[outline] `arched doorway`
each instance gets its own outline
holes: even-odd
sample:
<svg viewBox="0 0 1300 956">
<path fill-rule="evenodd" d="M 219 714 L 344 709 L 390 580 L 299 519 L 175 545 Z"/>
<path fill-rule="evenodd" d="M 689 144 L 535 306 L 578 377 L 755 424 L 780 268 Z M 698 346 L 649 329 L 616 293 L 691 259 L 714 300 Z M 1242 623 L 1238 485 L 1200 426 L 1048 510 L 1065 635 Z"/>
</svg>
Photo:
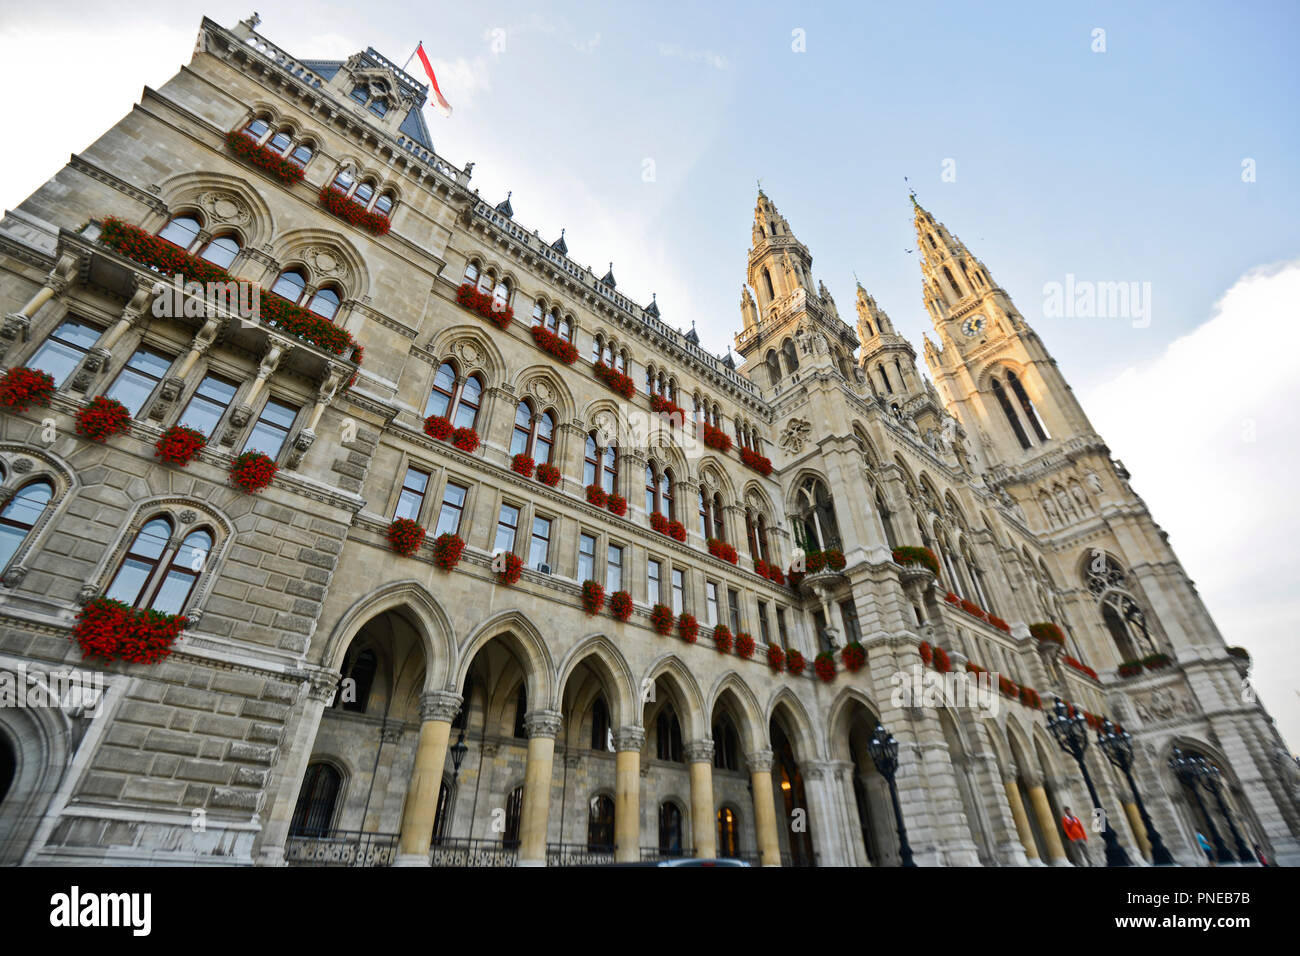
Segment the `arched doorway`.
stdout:
<svg viewBox="0 0 1300 956">
<path fill-rule="evenodd" d="M 791 867 L 810 867 L 816 865 L 810 831 L 809 806 L 803 779 L 790 738 L 783 726 L 783 718 L 774 714 L 769 724 L 773 752 L 772 778 L 775 789 L 778 826 L 783 853 Z"/>
<path fill-rule="evenodd" d="M 836 732 L 843 734 L 852 768 L 852 783 L 855 811 L 862 842 L 863 853 L 857 857 L 873 867 L 900 866 L 901 858 L 896 824 L 887 780 L 878 771 L 870 755 L 868 745 L 879 722 L 878 717 L 859 700 L 850 700 L 842 719 L 844 726 Z"/>
</svg>

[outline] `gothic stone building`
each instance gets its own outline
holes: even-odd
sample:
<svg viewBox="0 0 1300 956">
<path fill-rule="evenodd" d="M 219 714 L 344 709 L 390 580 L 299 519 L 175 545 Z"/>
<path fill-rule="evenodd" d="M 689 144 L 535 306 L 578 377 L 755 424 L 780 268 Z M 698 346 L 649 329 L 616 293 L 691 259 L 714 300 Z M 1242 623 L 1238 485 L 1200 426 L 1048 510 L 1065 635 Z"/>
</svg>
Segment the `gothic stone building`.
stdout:
<svg viewBox="0 0 1300 956">
<path fill-rule="evenodd" d="M 1179 863 L 1204 864 L 1194 833 L 1213 831 L 1232 859 L 1251 843 L 1285 863 L 1300 859 L 1296 766 L 1178 560 L 1035 333 L 983 263 L 923 208 L 914 209 L 925 301 L 938 338 L 924 344 L 931 385 L 885 313 L 859 285 L 854 329 L 812 273 L 812 256 L 768 197 L 759 192 L 734 359 L 720 359 L 585 267 L 471 189 L 471 173 L 436 154 L 421 114 L 428 90 L 371 48 L 342 62 L 298 60 L 257 33 L 255 18 L 228 29 L 205 19 L 192 60 L 0 222 L 0 354 L 6 369 L 43 369 L 58 385 L 48 404 L 0 413 L 0 863 L 535 864 L 690 853 L 781 865 L 899 865 L 902 855 L 889 786 L 869 746 L 878 723 L 898 739 L 897 793 L 908 841 L 919 865 L 1070 865 L 1058 820 L 1067 805 L 1087 819 L 1093 801 L 1045 721 L 1056 695 L 1132 733 L 1135 779 L 1152 823 Z M 102 595 L 187 618 L 170 656 L 152 664 L 84 658 L 72 631 L 79 612 Z M 1150 840 L 1129 787 L 1094 742 L 1085 755 L 1101 807 L 1131 860 L 1150 859 Z M 207 263 L 262 291 L 260 317 L 155 292 L 156 282 Z M 970 662 L 1003 682 L 983 704 L 908 696 L 922 676 Z M 128 407 L 130 428 L 101 442 L 77 433 L 77 413 L 102 394 Z M 176 423 L 202 431 L 208 443 L 187 466 L 159 462 L 154 443 Z M 230 484 L 232 459 L 253 449 L 276 459 L 274 482 L 251 495 Z M 1219 788 L 1191 789 L 1169 767 L 1175 746 L 1219 769 Z M 585 580 L 631 594 L 630 618 L 583 611 Z M 99 694 L 23 706 L 58 674 L 102 682 Z M 656 604 L 698 619 L 699 641 L 656 630 Z M 414 555 L 396 553 L 386 534 L 396 517 L 428 529 Z M 790 578 L 755 571 L 838 550 L 844 559 Z M 475 432 L 479 447 L 426 433 L 429 416 Z M 800 651 L 810 666 L 798 675 L 769 665 L 768 647 Z M 449 532 L 465 541 L 458 565 L 438 566 L 434 540 Z M 511 468 L 519 454 L 559 470 L 554 486 Z M 929 547 L 938 568 L 895 562 L 894 547 Z M 722 652 L 711 639 L 715 622 L 754 639 Z M 506 551 L 523 561 L 517 582 L 500 580 Z M 820 680 L 812 660 L 828 650 L 839 673 Z M 863 646 L 866 666 L 848 671 L 840 649 Z"/>
</svg>

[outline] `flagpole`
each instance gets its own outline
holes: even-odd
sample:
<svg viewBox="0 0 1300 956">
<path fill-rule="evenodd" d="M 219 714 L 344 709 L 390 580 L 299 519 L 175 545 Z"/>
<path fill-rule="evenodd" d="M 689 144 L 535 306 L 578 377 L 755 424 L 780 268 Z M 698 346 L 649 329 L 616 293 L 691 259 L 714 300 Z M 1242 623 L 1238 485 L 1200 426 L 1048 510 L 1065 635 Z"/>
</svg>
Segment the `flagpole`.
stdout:
<svg viewBox="0 0 1300 956">
<path fill-rule="evenodd" d="M 415 48 L 402 68 L 403 72 L 406 72 L 410 63 L 415 57 L 423 41 L 419 41 L 416 48 Z"/>
</svg>

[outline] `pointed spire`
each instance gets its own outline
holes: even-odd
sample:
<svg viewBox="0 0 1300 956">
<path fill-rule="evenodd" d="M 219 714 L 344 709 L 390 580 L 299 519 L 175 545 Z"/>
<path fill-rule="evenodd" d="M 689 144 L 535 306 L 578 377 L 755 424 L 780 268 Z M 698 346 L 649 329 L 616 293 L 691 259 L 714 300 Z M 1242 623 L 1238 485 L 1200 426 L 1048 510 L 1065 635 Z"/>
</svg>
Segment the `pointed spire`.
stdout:
<svg viewBox="0 0 1300 956">
<path fill-rule="evenodd" d="M 731 353 L 730 345 L 725 356 L 722 360 L 722 364 L 728 368 L 734 371 L 736 367 L 736 363 Z"/>
<path fill-rule="evenodd" d="M 691 329 L 685 336 L 686 341 L 694 345 L 698 346 L 700 342 L 698 334 L 695 327 L 695 322 L 692 318 Z"/>
<path fill-rule="evenodd" d="M 499 212 L 509 218 L 513 218 L 513 209 L 510 200 L 513 191 L 509 191 L 506 199 L 495 207 L 496 211 Z"/>
<path fill-rule="evenodd" d="M 601 280 L 603 284 L 608 285 L 611 289 L 616 288 L 616 284 L 612 269 L 612 260 L 609 264 L 609 269 L 606 274 Z"/>
<path fill-rule="evenodd" d="M 645 312 L 648 315 L 659 319 L 660 315 L 657 305 L 656 298 L 656 294 L 652 291 L 652 301 L 649 306 L 646 307 Z"/>
<path fill-rule="evenodd" d="M 892 322 L 884 310 L 880 309 L 874 299 L 858 281 L 857 285 L 856 306 L 858 317 L 858 331 L 860 340 L 864 343 L 878 335 L 896 335 Z"/>
<path fill-rule="evenodd" d="M 562 227 L 561 236 L 552 244 L 552 248 L 559 253 L 563 255 L 568 255 L 568 249 L 567 244 L 565 241 L 565 229 Z"/>
</svg>

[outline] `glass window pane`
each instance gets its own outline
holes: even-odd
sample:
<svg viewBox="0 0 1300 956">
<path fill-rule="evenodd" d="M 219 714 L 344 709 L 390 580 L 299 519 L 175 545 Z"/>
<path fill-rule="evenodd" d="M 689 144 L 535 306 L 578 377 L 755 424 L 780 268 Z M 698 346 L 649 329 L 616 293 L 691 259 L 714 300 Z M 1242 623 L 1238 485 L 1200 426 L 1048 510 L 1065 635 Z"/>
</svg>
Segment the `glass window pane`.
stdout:
<svg viewBox="0 0 1300 956">
<path fill-rule="evenodd" d="M 386 215 L 391 212 L 393 205 L 393 198 L 388 194 L 384 194 L 379 197 L 375 204 L 374 211 L 380 214 Z"/>
<path fill-rule="evenodd" d="M 368 204 L 374 193 L 374 186 L 370 183 L 366 182 L 359 185 L 354 193 L 353 198 L 355 201 L 363 205 Z"/>
<path fill-rule="evenodd" d="M 281 155 L 285 153 L 291 142 L 291 138 L 287 131 L 280 131 L 273 136 L 265 146 L 271 150 Z"/>
<path fill-rule="evenodd" d="M 178 420 L 178 424 L 198 430 L 206 436 L 212 437 L 216 427 L 237 390 L 237 386 L 210 374 L 203 380 Z"/>
<path fill-rule="evenodd" d="M 177 216 L 170 221 L 158 235 L 162 239 L 172 243 L 183 249 L 188 249 L 196 240 L 201 227 L 198 220 L 190 216 Z"/>
<path fill-rule="evenodd" d="M 124 602 L 129 605 L 134 605 L 153 565 L 129 557 L 124 563 L 106 593 L 107 598 Z"/>
<path fill-rule="evenodd" d="M 606 584 L 607 593 L 623 590 L 622 557 L 622 547 L 610 545 L 608 550 Z"/>
<path fill-rule="evenodd" d="M 534 567 L 544 563 L 548 563 L 549 549 L 549 542 L 551 523 L 550 519 L 535 517 L 533 527 L 533 532 L 530 549 L 529 563 Z"/>
<path fill-rule="evenodd" d="M 26 536 L 27 530 L 0 524 L 0 570 L 4 569 L 12 559 L 17 550 Z"/>
<path fill-rule="evenodd" d="M 101 335 L 98 329 L 75 320 L 69 320 L 60 324 L 57 328 L 26 363 L 27 367 L 48 372 L 53 376 L 56 386 L 60 386 L 76 367 L 89 349 Z"/>
<path fill-rule="evenodd" d="M 304 293 L 306 284 L 305 279 L 301 274 L 293 271 L 288 271 L 281 274 L 272 287 L 272 293 L 280 296 L 293 302 L 297 303 Z"/>
<path fill-rule="evenodd" d="M 176 614 L 180 612 L 197 575 L 182 570 L 172 569 L 168 573 L 162 585 L 150 603 L 151 608 L 165 614 Z"/>
<path fill-rule="evenodd" d="M 332 320 L 337 312 L 341 300 L 335 291 L 328 289 L 322 289 L 315 294 L 308 305 L 310 311 L 324 318 Z"/>
<path fill-rule="evenodd" d="M 592 535 L 580 534 L 577 580 L 582 581 L 594 579 L 594 557 L 596 541 Z"/>
<path fill-rule="evenodd" d="M 133 418 L 137 416 L 144 402 L 164 376 L 171 364 L 170 358 L 147 349 L 139 349 L 134 354 L 105 395 L 125 405 Z"/>
<path fill-rule="evenodd" d="M 493 550 L 513 553 L 519 516 L 519 508 L 509 505 L 502 505 L 496 537 Z"/>
<path fill-rule="evenodd" d="M 238 240 L 231 236 L 222 236 L 208 243 L 200 253 L 199 257 L 216 265 L 223 268 L 229 267 L 238 253 L 240 248 Z"/>
<path fill-rule="evenodd" d="M 297 413 L 295 408 L 269 400 L 255 425 L 245 446 L 245 451 L 257 450 L 274 459 L 279 455 Z"/>
</svg>

